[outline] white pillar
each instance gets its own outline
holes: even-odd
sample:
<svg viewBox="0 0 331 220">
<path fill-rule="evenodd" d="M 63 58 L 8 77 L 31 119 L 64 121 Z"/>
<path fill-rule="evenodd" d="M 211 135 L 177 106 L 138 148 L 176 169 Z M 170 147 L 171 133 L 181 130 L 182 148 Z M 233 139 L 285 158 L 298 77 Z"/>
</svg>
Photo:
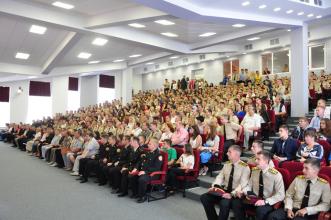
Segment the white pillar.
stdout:
<svg viewBox="0 0 331 220">
<path fill-rule="evenodd" d="M 94 105 L 98 103 L 98 95 L 99 81 L 99 77 L 98 75 L 96 76 L 85 76 L 80 78 L 80 93 L 81 91 L 80 98 L 80 103 L 81 107 L 86 107 L 90 105 Z"/>
<path fill-rule="evenodd" d="M 57 113 L 65 113 L 68 107 L 68 83 L 69 79 L 68 76 L 61 76 L 59 77 L 54 77 L 51 84 L 52 88 L 51 92 L 52 96 L 52 112 L 54 116 Z"/>
<path fill-rule="evenodd" d="M 291 117 L 301 117 L 308 113 L 308 30 L 307 25 L 305 22 L 302 27 L 295 29 L 291 31 L 291 68 L 290 73 L 291 71 Z"/>
<path fill-rule="evenodd" d="M 133 70 L 132 68 L 128 68 L 124 70 L 123 69 L 122 76 L 122 100 L 123 106 L 132 100 L 132 96 L 133 82 L 132 83 L 133 75 Z"/>
</svg>

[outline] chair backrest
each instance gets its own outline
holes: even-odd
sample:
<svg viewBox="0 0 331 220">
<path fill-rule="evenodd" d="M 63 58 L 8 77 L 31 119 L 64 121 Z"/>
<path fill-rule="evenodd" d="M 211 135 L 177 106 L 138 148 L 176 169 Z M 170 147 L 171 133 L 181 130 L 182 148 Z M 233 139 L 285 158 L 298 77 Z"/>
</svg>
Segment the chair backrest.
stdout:
<svg viewBox="0 0 331 220">
<path fill-rule="evenodd" d="M 276 122 L 276 120 L 275 111 L 271 109 L 269 110 L 267 110 L 267 112 L 269 116 L 270 122 L 273 124 L 277 123 Z"/>
<path fill-rule="evenodd" d="M 327 176 L 331 179 L 331 167 L 321 167 L 320 174 L 323 174 Z"/>
<path fill-rule="evenodd" d="M 177 159 L 184 153 L 184 149 L 183 148 L 175 147 L 174 148 L 176 151 L 177 155 Z"/>
<path fill-rule="evenodd" d="M 163 158 L 161 171 L 165 172 L 166 173 L 167 173 L 168 167 L 168 154 L 165 152 L 164 151 L 160 151 L 161 156 L 162 154 L 162 158 Z M 160 180 L 163 182 L 167 181 L 166 180 L 166 174 L 164 175 L 160 175 Z"/>
<path fill-rule="evenodd" d="M 323 140 L 318 140 L 318 143 L 323 146 L 324 152 L 324 156 L 323 154 L 325 161 L 329 162 L 328 161 L 328 158 L 331 150 L 331 146 L 327 141 Z"/>
<path fill-rule="evenodd" d="M 276 167 L 275 169 L 277 169 L 281 174 L 282 175 L 284 184 L 285 190 L 287 190 L 292 181 L 292 179 L 291 175 L 289 171 L 283 168 Z"/>
<path fill-rule="evenodd" d="M 295 173 L 303 170 L 303 163 L 295 161 L 286 161 L 281 164 L 281 168 L 283 168 L 289 171 L 291 175 L 291 180 L 292 182 L 295 177 Z"/>
<path fill-rule="evenodd" d="M 194 178 L 198 178 L 199 174 L 200 160 L 200 151 L 196 149 L 194 149 L 193 152 L 195 160 L 194 159 L 194 164 L 193 169 L 195 170 L 194 173 Z"/>
<path fill-rule="evenodd" d="M 217 159 L 218 161 L 222 161 L 223 157 L 224 149 L 224 136 L 219 136 L 220 141 L 219 142 L 218 154 Z"/>
<path fill-rule="evenodd" d="M 272 159 L 272 160 L 276 169 L 277 168 L 279 167 L 279 161 L 274 159 Z"/>
</svg>

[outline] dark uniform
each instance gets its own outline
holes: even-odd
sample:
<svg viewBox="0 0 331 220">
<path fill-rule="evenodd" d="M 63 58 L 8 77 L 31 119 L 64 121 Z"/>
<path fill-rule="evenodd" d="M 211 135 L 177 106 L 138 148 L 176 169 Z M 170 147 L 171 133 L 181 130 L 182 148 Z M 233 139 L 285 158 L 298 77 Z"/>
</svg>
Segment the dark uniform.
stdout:
<svg viewBox="0 0 331 220">
<path fill-rule="evenodd" d="M 104 158 L 100 156 L 99 162 L 95 169 L 96 174 L 98 179 L 99 185 L 105 185 L 107 181 L 107 179 L 104 172 L 103 171 L 106 167 L 107 169 L 107 163 L 111 163 L 117 160 L 119 155 L 117 152 L 118 147 L 115 145 L 111 145 L 107 143 L 104 148 L 103 150 L 106 152 L 102 153 L 99 153 L 101 154 L 99 155 L 104 154 Z M 106 162 L 104 162 L 104 159 L 106 159 Z"/>
<path fill-rule="evenodd" d="M 119 156 L 116 161 L 113 162 L 112 166 L 108 167 L 105 168 L 105 173 L 111 187 L 115 190 L 115 189 L 119 189 L 120 185 L 119 178 L 115 175 L 120 175 L 120 172 L 123 166 L 124 165 L 128 163 L 129 159 L 129 155 L 132 150 L 132 146 L 128 145 L 120 149 L 119 147 L 117 150 L 117 154 L 118 152 Z"/>
<path fill-rule="evenodd" d="M 120 182 L 120 190 L 122 194 L 118 196 L 124 196 L 128 194 L 128 178 L 129 172 L 130 172 L 135 169 L 137 169 L 138 170 L 141 165 L 142 161 L 142 160 L 141 156 L 144 154 L 144 150 L 142 148 L 138 147 L 136 150 L 132 149 L 134 150 L 130 151 L 128 164 L 123 165 L 122 169 L 123 168 L 127 168 L 125 170 L 121 172 L 121 175 L 116 176 L 119 177 L 120 177 L 120 181 L 118 180 L 114 181 L 116 182 Z"/>
<path fill-rule="evenodd" d="M 153 179 L 157 179 L 159 177 L 157 176 L 152 177 L 148 174 L 151 174 L 153 172 L 160 171 L 162 167 L 163 158 L 158 149 L 157 149 L 152 152 L 149 152 L 145 154 L 147 155 L 142 154 L 142 160 L 141 165 L 139 171 L 143 171 L 146 173 L 140 176 L 136 175 L 130 175 L 129 178 L 129 185 L 130 185 L 132 189 L 133 195 L 132 197 L 138 196 L 139 198 L 138 202 L 144 202 L 146 199 L 146 192 L 148 183 Z"/>
</svg>

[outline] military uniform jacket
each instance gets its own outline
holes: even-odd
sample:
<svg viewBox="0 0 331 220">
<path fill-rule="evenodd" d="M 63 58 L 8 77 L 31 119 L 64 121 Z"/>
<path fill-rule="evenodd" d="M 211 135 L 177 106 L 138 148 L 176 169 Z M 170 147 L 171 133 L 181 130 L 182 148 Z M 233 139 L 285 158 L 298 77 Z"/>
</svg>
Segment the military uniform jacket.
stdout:
<svg viewBox="0 0 331 220">
<path fill-rule="evenodd" d="M 263 172 L 262 177 L 263 175 L 263 197 L 265 200 L 269 205 L 273 205 L 278 202 L 283 201 L 285 197 L 285 192 L 283 180 L 281 173 L 280 173 L 274 168 L 272 168 L 268 167 L 268 168 L 262 171 Z M 243 191 L 245 194 L 249 191 L 253 191 L 255 193 L 254 194 L 258 195 L 259 191 L 259 178 L 261 170 L 257 167 L 253 167 L 252 170 L 251 176 L 248 184 L 247 187 L 245 187 Z"/>
<path fill-rule="evenodd" d="M 163 158 L 158 149 L 157 149 L 152 152 L 148 152 L 145 157 L 143 155 L 143 160 L 142 160 L 140 169 L 141 171 L 145 171 L 146 174 L 149 174 L 156 171 L 160 171 L 162 167 Z"/>
<path fill-rule="evenodd" d="M 309 198 L 308 207 L 306 207 L 308 215 L 313 215 L 317 214 L 322 211 L 328 211 L 330 207 L 330 199 L 331 199 L 329 183 L 324 179 L 318 177 L 318 178 L 313 179 L 310 185 L 310 194 Z M 298 175 L 291 184 L 286 192 L 285 203 L 285 209 L 300 209 L 307 185 L 307 179 L 302 175 Z"/>
<path fill-rule="evenodd" d="M 106 153 L 106 149 L 107 147 L 109 152 L 109 146 L 106 142 L 106 144 L 101 144 L 99 148 L 99 152 L 96 156 L 96 158 L 98 161 L 99 159 L 101 163 L 105 157 L 106 158 L 107 158 Z"/>
<path fill-rule="evenodd" d="M 142 154 L 144 154 L 144 152 L 142 148 L 138 147 L 136 150 L 132 149 L 129 154 L 129 158 L 128 163 L 123 166 L 127 168 L 131 171 L 135 168 L 137 169 L 139 168 L 141 163 L 142 163 Z"/>
<path fill-rule="evenodd" d="M 113 162 L 118 161 L 120 156 L 121 148 L 115 145 L 107 145 L 106 150 L 105 148 L 106 152 L 106 157 L 108 161 L 109 162 Z"/>
<path fill-rule="evenodd" d="M 128 163 L 130 151 L 132 151 L 132 149 L 130 145 L 126 146 L 122 148 L 118 148 L 117 151 L 119 154 L 118 160 L 114 161 L 114 163 L 119 162 L 117 166 L 123 166 L 123 165 Z"/>
<path fill-rule="evenodd" d="M 246 187 L 248 183 L 250 174 L 250 169 L 248 165 L 244 162 L 240 160 L 238 162 L 234 163 L 234 167 L 233 182 L 231 192 L 233 196 L 236 192 L 241 191 Z M 232 163 L 229 161 L 224 164 L 224 165 L 222 169 L 216 178 L 212 185 L 212 186 L 217 185 L 221 186 L 222 187 L 227 190 L 228 185 L 231 171 L 232 167 Z"/>
</svg>

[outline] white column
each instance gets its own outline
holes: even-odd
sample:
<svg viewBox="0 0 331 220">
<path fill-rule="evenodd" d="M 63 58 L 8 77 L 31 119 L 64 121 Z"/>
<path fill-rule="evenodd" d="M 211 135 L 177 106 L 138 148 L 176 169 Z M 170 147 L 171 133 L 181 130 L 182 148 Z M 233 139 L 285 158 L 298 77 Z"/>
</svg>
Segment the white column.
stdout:
<svg viewBox="0 0 331 220">
<path fill-rule="evenodd" d="M 122 71 L 122 102 L 124 105 L 131 101 L 132 99 L 132 94 L 133 84 L 132 79 L 133 81 L 133 70 L 132 68 L 128 68 Z"/>
<path fill-rule="evenodd" d="M 57 113 L 65 113 L 67 109 L 68 105 L 68 83 L 69 79 L 68 76 L 62 76 L 60 77 L 55 77 L 53 78 L 51 86 L 52 86 L 51 90 L 52 98 L 52 112 L 54 116 Z"/>
<path fill-rule="evenodd" d="M 300 117 L 305 115 L 308 111 L 308 31 L 307 24 L 304 23 L 302 27 L 295 29 L 291 31 L 291 71 L 290 69 L 291 75 L 291 117 Z"/>
<path fill-rule="evenodd" d="M 85 76 L 80 78 L 80 93 L 81 91 L 80 98 L 80 103 L 81 107 L 86 107 L 90 105 L 94 105 L 98 103 L 98 95 L 99 81 L 99 77 L 98 75 L 96 76 Z"/>
</svg>

